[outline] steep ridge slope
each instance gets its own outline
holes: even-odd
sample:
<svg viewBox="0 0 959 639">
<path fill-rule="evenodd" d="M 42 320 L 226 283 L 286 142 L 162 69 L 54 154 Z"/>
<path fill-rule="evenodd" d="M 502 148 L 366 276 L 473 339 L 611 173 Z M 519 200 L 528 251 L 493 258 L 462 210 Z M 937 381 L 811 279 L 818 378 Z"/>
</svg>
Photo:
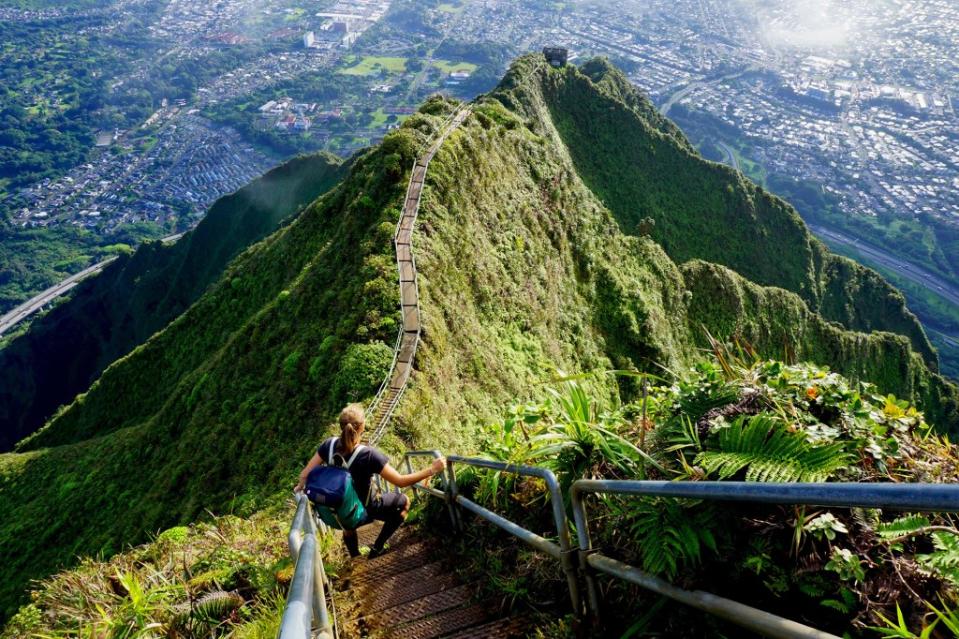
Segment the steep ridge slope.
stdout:
<svg viewBox="0 0 959 639">
<path fill-rule="evenodd" d="M 9 615 L 28 580 L 74 561 L 77 554 L 114 551 L 158 529 L 194 519 L 205 510 L 251 512 L 286 491 L 295 471 L 343 402 L 371 397 L 388 366 L 398 318 L 392 237 L 411 163 L 453 106 L 434 98 L 375 149 L 355 161 L 346 179 L 278 232 L 236 258 L 221 279 L 178 319 L 107 369 L 94 385 L 14 454 L 0 456 L 0 555 L 11 559 L 0 566 L 0 603 Z M 723 339 L 740 330 L 765 352 L 781 355 L 785 347 L 835 365 L 881 372 L 888 355 L 899 357 L 924 387 L 938 389 L 926 409 L 943 414 L 942 428 L 956 425 L 945 404 L 956 390 L 929 371 L 904 337 L 887 333 L 865 336 L 825 322 L 792 292 L 755 285 L 725 268 L 700 262 L 678 266 L 652 238 L 624 235 L 617 220 L 581 178 L 544 102 L 531 92 L 510 91 L 532 59 L 521 59 L 496 93 L 477 102 L 472 116 L 451 135 L 429 166 L 415 239 L 425 333 L 410 391 L 406 395 L 386 447 L 425 443 L 447 449 L 470 450 L 481 436 L 479 425 L 510 403 L 544 393 L 541 383 L 555 372 L 623 367 L 658 370 L 695 361 L 704 339 L 703 324 Z M 706 294 L 712 271 L 727 290 L 716 311 Z M 534 65 L 541 84 L 574 72 Z M 609 395 L 634 393 L 629 384 L 597 381 Z M 901 380 L 889 378 L 882 390 L 900 392 Z"/>
<path fill-rule="evenodd" d="M 867 334 L 850 331 L 814 312 L 801 297 L 782 288 L 759 286 L 728 268 L 696 260 L 678 267 L 654 240 L 622 233 L 622 219 L 606 208 L 577 170 L 576 153 L 569 148 L 544 96 L 549 86 L 584 79 L 576 68 L 552 69 L 535 55 L 518 59 L 498 89 L 476 104 L 475 117 L 453 136 L 434 161 L 420 213 L 422 244 L 420 251 L 421 295 L 427 337 L 417 359 L 420 375 L 400 416 L 400 424 L 414 425 L 407 438 L 475 431 L 463 423 L 488 423 L 509 398 L 528 398 L 554 369 L 636 368 L 655 371 L 681 366 L 696 358 L 696 348 L 708 346 L 704 328 L 720 338 L 744 337 L 768 357 L 791 356 L 827 364 L 855 379 L 872 380 L 885 391 L 916 399 L 943 431 L 959 429 L 956 387 L 929 369 L 906 337 L 887 332 Z M 579 109 L 607 110 L 608 96 L 603 88 L 586 86 L 579 98 Z M 857 294 L 876 293 L 863 287 L 849 293 L 849 302 L 862 308 L 876 303 L 875 297 L 859 298 Z M 857 266 L 867 281 L 881 282 L 880 295 L 899 294 L 871 273 Z M 814 242 L 796 217 L 800 250 Z M 657 130 L 676 135 L 677 129 L 651 112 Z M 712 166 L 691 155 L 689 171 Z M 760 241 L 754 258 L 761 262 L 769 248 Z M 802 284 L 802 277 L 783 272 L 780 276 Z M 782 243 L 775 253 L 789 253 L 793 246 Z M 742 199 L 739 187 L 735 181 L 731 186 L 735 198 Z M 643 123 L 632 123 L 648 136 L 653 135 Z M 619 391 L 631 392 L 630 382 L 620 382 Z M 425 412 L 432 416 L 428 422 L 416 418 Z"/>
<path fill-rule="evenodd" d="M 348 179 L 307 208 L 293 222 L 241 254 L 213 287 L 187 312 L 112 366 L 82 395 L 24 446 L 58 444 L 19 454 L 0 455 L 0 553 L 6 560 L 0 570 L 0 608 L 8 614 L 30 578 L 42 576 L 74 561 L 78 554 L 112 553 L 174 523 L 192 521 L 206 510 L 249 513 L 284 487 L 332 413 L 342 402 L 370 395 L 390 362 L 390 348 L 380 340 L 393 338 L 396 327 L 395 294 L 389 238 L 403 197 L 405 172 L 424 133 L 411 126 L 388 138 L 377 150 L 355 160 Z M 433 119 L 422 115 L 418 124 L 429 132 Z"/>
<path fill-rule="evenodd" d="M 342 162 L 332 155 L 317 155 L 293 159 L 231 195 L 218 199 L 198 226 L 170 247 L 155 241 L 142 246 L 131 256 L 120 258 L 97 277 L 82 283 L 66 302 L 32 324 L 29 331 L 0 351 L 0 451 L 11 449 L 16 442 L 41 427 L 60 405 L 68 403 L 87 388 L 110 363 L 126 354 L 187 309 L 222 272 L 226 265 L 242 250 L 276 230 L 280 224 L 336 184 L 345 172 Z"/>
<path fill-rule="evenodd" d="M 562 72 L 547 73 L 545 63 L 530 57 L 513 69 L 514 86 L 498 95 L 508 103 L 515 101 L 534 123 L 543 115 L 529 110 L 531 104 L 545 107 L 580 176 L 613 213 L 625 234 L 648 232 L 677 263 L 697 258 L 728 266 L 756 283 L 784 288 L 800 295 L 813 311 L 856 331 L 884 330 L 906 335 L 933 371 L 938 369 L 938 358 L 915 316 L 906 308 L 904 297 L 876 273 L 848 259 L 831 254 L 822 243 L 813 237 L 793 207 L 743 178 L 739 172 L 699 157 L 675 126 L 666 123 L 618 70 L 603 59 L 590 60 L 579 69 L 568 67 Z"/>
</svg>

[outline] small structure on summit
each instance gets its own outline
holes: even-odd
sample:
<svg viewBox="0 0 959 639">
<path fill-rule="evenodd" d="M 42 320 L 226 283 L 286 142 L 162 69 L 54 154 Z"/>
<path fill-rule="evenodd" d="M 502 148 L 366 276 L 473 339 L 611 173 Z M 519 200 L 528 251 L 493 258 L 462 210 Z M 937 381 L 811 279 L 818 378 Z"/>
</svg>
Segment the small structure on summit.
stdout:
<svg viewBox="0 0 959 639">
<path fill-rule="evenodd" d="M 548 62 L 554 67 L 562 67 L 566 65 L 568 58 L 568 49 L 559 47 L 543 47 L 543 54 Z"/>
</svg>

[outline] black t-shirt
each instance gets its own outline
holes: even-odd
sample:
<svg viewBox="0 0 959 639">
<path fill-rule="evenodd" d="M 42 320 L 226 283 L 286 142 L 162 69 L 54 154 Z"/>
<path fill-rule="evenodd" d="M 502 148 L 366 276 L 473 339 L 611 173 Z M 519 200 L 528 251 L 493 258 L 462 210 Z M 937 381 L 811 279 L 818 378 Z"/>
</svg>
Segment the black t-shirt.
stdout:
<svg viewBox="0 0 959 639">
<path fill-rule="evenodd" d="M 368 501 L 372 478 L 373 474 L 379 474 L 389 462 L 388 457 L 383 453 L 370 446 L 365 446 L 357 455 L 349 469 L 352 479 L 355 491 L 364 504 Z M 329 458 L 330 444 L 335 438 L 328 438 L 321 443 L 317 450 L 320 457 L 327 464 L 345 466 L 350 456 L 343 456 L 334 445 L 334 455 L 336 464 L 332 464 Z"/>
</svg>

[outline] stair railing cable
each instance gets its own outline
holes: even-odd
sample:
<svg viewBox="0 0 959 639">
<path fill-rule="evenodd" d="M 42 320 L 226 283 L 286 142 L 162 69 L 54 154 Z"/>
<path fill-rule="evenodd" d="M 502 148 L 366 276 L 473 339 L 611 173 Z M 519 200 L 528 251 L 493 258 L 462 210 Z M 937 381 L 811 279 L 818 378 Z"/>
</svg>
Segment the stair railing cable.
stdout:
<svg viewBox="0 0 959 639">
<path fill-rule="evenodd" d="M 467 523 L 458 509 L 468 510 L 558 561 L 567 576 L 574 613 L 581 619 L 585 616 L 597 627 L 601 619 L 602 600 L 596 580 L 600 574 L 627 581 L 760 634 L 777 639 L 839 639 L 834 635 L 712 593 L 682 589 L 639 569 L 602 554 L 591 545 L 584 499 L 587 494 L 613 494 L 629 496 L 652 496 L 755 503 L 877 508 L 916 512 L 959 512 L 959 485 L 933 484 L 814 483 L 775 483 L 716 481 L 670 481 L 579 480 L 573 483 L 569 495 L 579 548 L 570 548 L 564 501 L 554 474 L 547 469 L 509 464 L 490 460 L 449 455 L 448 467 L 440 489 L 416 484 L 413 493 L 421 492 L 441 499 L 448 504 L 454 530 L 461 531 Z M 454 466 L 459 464 L 544 479 L 550 495 L 559 543 L 546 539 L 460 495 L 456 483 Z M 439 451 L 411 451 L 406 454 L 407 469 L 411 468 L 410 458 L 417 456 L 440 456 Z M 580 608 L 578 583 L 585 580 L 587 597 Z"/>
<path fill-rule="evenodd" d="M 438 136 L 431 144 L 425 153 L 416 159 L 411 170 L 402 212 L 393 237 L 399 279 L 400 305 L 402 319 L 389 370 L 367 410 L 372 419 L 372 434 L 369 441 L 371 445 L 376 445 L 385 433 L 393 413 L 406 389 L 411 374 L 413 361 L 421 336 L 421 330 L 417 272 L 412 245 L 412 234 L 416 220 L 427 170 L 430 162 L 449 135 L 470 113 L 469 106 L 461 105 L 440 124 Z"/>
<path fill-rule="evenodd" d="M 316 518 L 309 500 L 304 493 L 296 493 L 297 508 L 288 537 L 289 551 L 295 567 L 278 635 L 278 639 L 333 639 L 337 637 L 335 615 L 330 615 L 327 606 L 327 588 L 329 584 L 322 558 L 318 533 L 324 535 L 328 532 L 325 524 Z"/>
</svg>

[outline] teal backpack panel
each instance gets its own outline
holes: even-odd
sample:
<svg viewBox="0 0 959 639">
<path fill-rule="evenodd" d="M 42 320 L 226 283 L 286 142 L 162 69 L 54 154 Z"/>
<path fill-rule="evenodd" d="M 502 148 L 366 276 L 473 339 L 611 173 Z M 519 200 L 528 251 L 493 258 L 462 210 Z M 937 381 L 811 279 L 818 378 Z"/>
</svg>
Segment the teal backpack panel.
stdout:
<svg viewBox="0 0 959 639">
<path fill-rule="evenodd" d="M 367 517 L 365 506 L 355 491 L 349 469 L 358 454 L 366 446 L 358 445 L 344 466 L 334 463 L 334 449 L 338 439 L 334 438 L 331 442 L 327 458 L 330 463 L 313 469 L 307 479 L 305 492 L 313 504 L 317 515 L 329 526 L 343 530 L 353 530 L 364 523 Z"/>
</svg>

